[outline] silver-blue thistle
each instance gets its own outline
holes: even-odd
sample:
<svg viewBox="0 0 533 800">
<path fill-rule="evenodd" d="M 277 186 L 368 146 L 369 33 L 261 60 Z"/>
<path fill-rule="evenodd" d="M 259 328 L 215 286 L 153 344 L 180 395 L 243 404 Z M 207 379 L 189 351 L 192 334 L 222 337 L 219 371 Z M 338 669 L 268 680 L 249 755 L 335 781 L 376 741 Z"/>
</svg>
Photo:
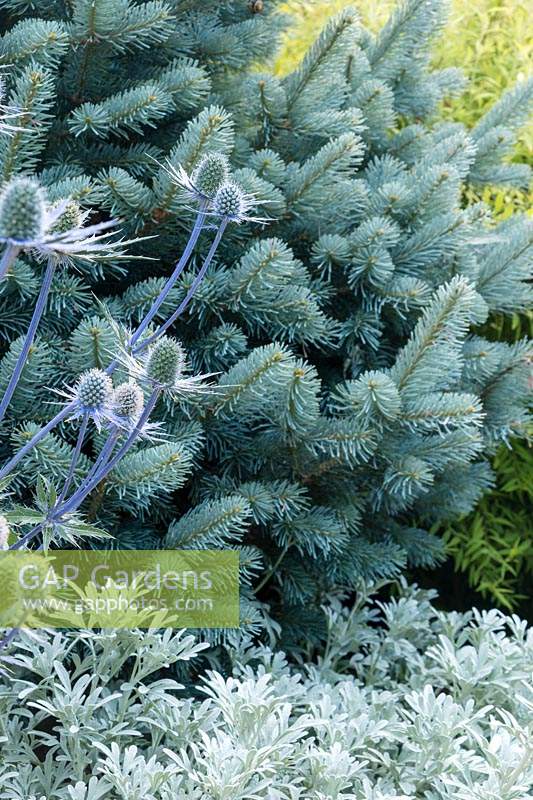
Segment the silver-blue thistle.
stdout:
<svg viewBox="0 0 533 800">
<path fill-rule="evenodd" d="M 229 163 L 227 158 L 223 154 L 217 153 L 209 153 L 203 157 L 191 175 L 191 179 L 198 192 L 208 198 L 213 198 L 221 186 L 228 181 L 229 175 Z"/>
<path fill-rule="evenodd" d="M 144 403 L 144 396 L 141 388 L 137 383 L 130 381 L 119 385 L 114 391 L 113 400 L 113 409 L 115 414 L 121 418 L 134 419 L 140 415 L 143 409 Z"/>
<path fill-rule="evenodd" d="M 216 193 L 214 200 L 213 209 L 216 214 L 226 218 L 240 220 L 246 212 L 246 207 L 245 200 L 246 196 L 242 188 L 236 183 L 230 181 L 223 184 Z"/>
<path fill-rule="evenodd" d="M 149 380 L 155 384 L 164 387 L 169 387 L 174 385 L 184 369 L 185 365 L 185 353 L 181 344 L 175 339 L 168 337 L 164 337 L 155 343 L 149 352 L 146 364 L 146 374 Z"/>
<path fill-rule="evenodd" d="M 0 196 L 0 239 L 17 243 L 23 244 L 39 240 L 43 236 L 46 217 L 46 205 L 44 192 L 39 183 L 34 180 L 26 178 L 16 178 L 9 182 Z"/>
<path fill-rule="evenodd" d="M 80 377 L 76 389 L 76 396 L 81 411 L 90 414 L 109 405 L 113 394 L 113 387 L 111 379 L 104 371 L 97 369 L 92 369 L 83 373 Z"/>
</svg>

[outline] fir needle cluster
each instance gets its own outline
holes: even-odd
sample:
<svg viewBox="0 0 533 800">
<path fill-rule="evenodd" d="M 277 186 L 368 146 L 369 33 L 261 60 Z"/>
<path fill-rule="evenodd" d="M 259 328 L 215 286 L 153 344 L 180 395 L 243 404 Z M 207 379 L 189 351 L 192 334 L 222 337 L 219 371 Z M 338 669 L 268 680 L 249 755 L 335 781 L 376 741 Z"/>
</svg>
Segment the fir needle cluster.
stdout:
<svg viewBox="0 0 533 800">
<path fill-rule="evenodd" d="M 446 15 L 443 0 L 404 0 L 377 34 L 364 29 L 352 8 L 332 18 L 296 70 L 284 78 L 257 69 L 272 56 L 282 21 L 274 2 L 209 4 L 100 0 L 93 14 L 86 2 L 48 3 L 44 14 L 17 0 L 3 0 L 0 30 L 7 69 L 3 105 L 20 109 L 17 136 L 0 136 L 0 176 L 3 208 L 0 298 L 0 326 L 5 344 L 0 370 L 5 448 L 0 478 L 10 477 L 14 493 L 3 501 L 13 543 L 24 544 L 31 524 L 11 519 L 12 507 L 33 502 L 36 473 L 47 481 L 42 530 L 31 539 L 33 547 L 81 540 L 78 524 L 86 512 L 116 538 L 116 546 L 238 547 L 244 560 L 243 617 L 267 637 L 278 624 L 288 642 L 315 619 L 322 599 L 342 586 L 353 592 L 358 580 L 395 577 L 407 567 L 431 567 L 445 556 L 432 525 L 468 512 L 495 481 L 488 459 L 496 447 L 526 433 L 530 344 L 488 340 L 480 326 L 490 313 L 517 314 L 530 305 L 531 221 L 521 216 L 498 220 L 484 204 L 464 202 L 488 184 L 525 186 L 530 178 L 527 165 L 509 160 L 513 139 L 531 107 L 533 83 L 523 80 L 505 95 L 472 129 L 440 120 L 439 107 L 462 84 L 457 70 L 433 70 L 429 48 Z M 114 383 L 103 407 L 81 405 L 75 391 L 83 373 L 101 370 Z M 174 375 L 153 373 L 155 356 L 182 353 Z M 269 229 L 253 224 L 258 208 L 269 208 Z M 55 389 L 70 394 L 57 411 Z M 206 377 L 219 372 L 216 393 Z"/>
</svg>

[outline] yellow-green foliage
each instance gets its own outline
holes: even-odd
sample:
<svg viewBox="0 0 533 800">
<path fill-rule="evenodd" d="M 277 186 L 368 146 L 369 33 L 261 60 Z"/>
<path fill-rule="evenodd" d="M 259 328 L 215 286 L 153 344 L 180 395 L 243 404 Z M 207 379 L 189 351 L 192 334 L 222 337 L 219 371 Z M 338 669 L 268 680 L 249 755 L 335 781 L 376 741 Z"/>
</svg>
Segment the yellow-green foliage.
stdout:
<svg viewBox="0 0 533 800">
<path fill-rule="evenodd" d="M 449 23 L 435 46 L 434 65 L 439 68 L 460 66 L 470 81 L 466 90 L 460 97 L 448 103 L 442 112 L 445 116 L 472 126 L 506 89 L 533 69 L 533 36 L 530 22 L 531 6 L 526 0 L 453 0 Z M 396 4 L 396 0 L 319 0 L 288 0 L 284 8 L 293 18 L 293 24 L 286 34 L 284 46 L 276 66 L 276 72 L 284 74 L 293 69 L 328 18 L 348 5 L 354 5 L 359 11 L 363 24 L 372 30 L 377 30 L 387 18 Z M 531 157 L 533 142 L 533 125 L 522 133 L 518 152 L 521 158 Z"/>
<path fill-rule="evenodd" d="M 462 66 L 469 80 L 469 84 L 464 94 L 455 100 L 444 110 L 447 116 L 471 126 L 486 110 L 511 85 L 531 72 L 533 65 L 531 6 L 526 0 L 478 0 L 471 2 L 464 0 L 455 0 L 449 25 L 437 45 L 435 63 L 437 67 Z M 533 143 L 533 126 L 522 132 L 520 149 L 522 155 L 530 154 Z"/>
<path fill-rule="evenodd" d="M 526 599 L 533 568 L 533 522 L 530 512 L 533 502 L 533 461 L 530 449 L 526 443 L 516 441 L 512 449 L 502 448 L 494 458 L 493 465 L 497 474 L 497 487 L 488 495 L 482 499 L 474 512 L 458 523 L 451 523 L 443 531 L 448 550 L 454 559 L 456 569 L 467 574 L 470 585 L 500 606 L 513 610 L 521 599 Z"/>
<path fill-rule="evenodd" d="M 289 27 L 285 35 L 284 44 L 276 65 L 276 72 L 283 75 L 293 70 L 299 62 L 306 51 L 330 17 L 348 6 L 356 6 L 361 13 L 362 21 L 372 29 L 377 29 L 387 18 L 395 3 L 391 0 L 383 0 L 377 3 L 370 0 L 363 0 L 359 2 L 350 2 L 350 0 L 305 0 L 301 3 L 297 0 L 288 0 L 281 9 L 292 17 L 293 24 Z"/>
<path fill-rule="evenodd" d="M 528 587 L 533 571 L 533 518 L 530 510 L 533 506 L 533 450 L 530 443 L 516 440 L 510 449 L 502 445 L 492 461 L 492 466 L 496 473 L 496 488 L 482 499 L 474 511 L 463 519 L 449 524 L 442 530 L 449 554 L 453 557 L 456 569 L 466 574 L 470 585 L 504 609 L 515 610 L 522 600 L 531 599 Z M 533 338 L 533 313 L 523 314 L 493 315 L 483 327 L 481 334 L 492 340 L 517 341 L 525 337 Z"/>
</svg>

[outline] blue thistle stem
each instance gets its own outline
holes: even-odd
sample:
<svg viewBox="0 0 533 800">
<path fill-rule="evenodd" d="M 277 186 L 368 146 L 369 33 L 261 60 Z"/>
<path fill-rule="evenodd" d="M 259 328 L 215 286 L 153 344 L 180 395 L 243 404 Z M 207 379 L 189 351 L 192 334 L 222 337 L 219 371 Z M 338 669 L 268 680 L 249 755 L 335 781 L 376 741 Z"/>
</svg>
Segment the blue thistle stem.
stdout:
<svg viewBox="0 0 533 800">
<path fill-rule="evenodd" d="M 227 218 L 223 218 L 220 224 L 208 254 L 201 268 L 192 283 L 185 297 L 173 314 L 153 334 L 138 345 L 133 351 L 134 355 L 142 351 L 154 341 L 165 333 L 166 331 L 185 310 L 195 293 L 199 285 L 203 279 L 211 263 L 229 221 Z"/>
<path fill-rule="evenodd" d="M 30 350 L 34 340 L 37 328 L 45 309 L 55 270 L 55 261 L 49 260 L 39 295 L 26 336 L 23 347 L 19 355 L 12 375 L 0 404 L 0 422 L 2 421 L 12 398 L 25 365 Z"/>
<path fill-rule="evenodd" d="M 16 636 L 19 631 L 19 628 L 14 628 L 8 633 L 4 637 L 0 642 L 0 651 L 9 645 Z"/>
<path fill-rule="evenodd" d="M 4 466 L 0 471 L 0 480 L 8 475 L 26 454 L 29 452 L 50 432 L 61 422 L 66 419 L 76 406 L 76 402 L 73 401 L 62 408 L 60 412 L 33 436 L 31 440 L 24 445 Z"/>
<path fill-rule="evenodd" d="M 18 254 L 21 248 L 19 246 L 12 244 L 7 244 L 2 255 L 0 262 L 0 280 L 3 279 L 8 270 L 11 266 Z"/>
<path fill-rule="evenodd" d="M 144 409 L 135 427 L 124 443 L 117 451 L 114 456 L 101 465 L 90 480 L 85 480 L 79 488 L 63 505 L 57 508 L 51 518 L 54 521 L 59 521 L 61 517 L 68 513 L 76 510 L 86 497 L 109 473 L 116 465 L 127 453 L 138 437 L 144 425 L 147 421 L 160 395 L 161 390 L 158 386 L 152 393 L 146 404 Z"/>
<path fill-rule="evenodd" d="M 9 550 L 17 550 L 23 547 L 37 536 L 45 527 L 46 522 L 41 522 L 22 537 L 15 543 L 9 547 Z"/>
<path fill-rule="evenodd" d="M 114 428 L 105 442 L 92 467 L 84 479 L 84 483 L 90 480 L 103 465 L 106 464 L 116 443 L 120 431 L 118 428 Z"/>
<path fill-rule="evenodd" d="M 47 519 L 33 528 L 8 549 L 17 550 L 23 547 L 36 537 L 43 530 L 47 523 L 60 523 L 63 516 L 76 510 L 91 491 L 101 482 L 133 445 L 157 402 L 161 390 L 158 386 L 152 393 L 134 429 L 130 434 L 125 442 L 111 459 L 108 458 L 116 441 L 116 430 L 110 435 L 100 455 L 100 467 L 96 470 L 91 470 L 93 473 L 92 477 L 87 476 L 75 493 L 62 505 L 58 502 L 49 513 Z"/>
<path fill-rule="evenodd" d="M 200 208 L 192 231 L 186 247 L 175 268 L 157 299 L 153 304 L 151 308 L 139 325 L 132 337 L 129 343 L 130 348 L 134 346 L 165 300 L 187 264 L 202 230 L 206 217 L 205 211 L 208 201 L 202 200 L 200 204 Z"/>
<path fill-rule="evenodd" d="M 58 499 L 57 504 L 61 503 L 65 497 L 72 482 L 79 459 L 86 433 L 89 420 L 88 415 L 84 415 L 80 427 L 75 448 L 73 453 L 68 473 L 64 484 Z"/>
<path fill-rule="evenodd" d="M 66 495 L 74 476 L 76 467 L 79 459 L 89 420 L 89 416 L 85 415 L 82 420 L 79 433 L 67 476 L 61 492 L 52 512 L 60 505 Z M 8 549 L 13 550 L 19 549 L 38 535 L 45 528 L 45 522 L 41 522 L 32 529 Z M 94 469 L 94 464 L 85 480 L 90 476 Z"/>
</svg>

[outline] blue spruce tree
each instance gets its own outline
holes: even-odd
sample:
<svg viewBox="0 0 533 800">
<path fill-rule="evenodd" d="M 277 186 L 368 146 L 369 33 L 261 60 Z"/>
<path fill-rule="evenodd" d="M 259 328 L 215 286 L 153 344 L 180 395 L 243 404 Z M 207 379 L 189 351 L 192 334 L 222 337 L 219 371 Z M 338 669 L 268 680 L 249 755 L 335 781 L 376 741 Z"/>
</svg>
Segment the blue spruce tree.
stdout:
<svg viewBox="0 0 533 800">
<path fill-rule="evenodd" d="M 6 65 L 5 105 L 17 114 L 0 143 L 0 180 L 6 194 L 21 177 L 39 181 L 49 209 L 90 211 L 89 224 L 118 218 L 124 241 L 97 230 L 99 248 L 88 253 L 77 241 L 57 264 L 36 337 L 32 341 L 3 423 L 2 456 L 7 464 L 57 411 L 50 389 L 74 383 L 84 370 L 104 370 L 124 358 L 119 351 L 132 342 L 146 354 L 164 332 L 183 343 L 183 376 L 217 372 L 216 389 L 161 392 L 151 417 L 168 433 L 163 442 L 139 437 L 107 474 L 97 470 L 106 435 L 91 426 L 77 448 L 79 425 L 59 423 L 17 461 L 7 503 L 31 504 L 36 473 L 50 483 L 80 486 L 88 472 L 95 476 L 79 503 L 84 520 L 112 533 L 118 547 L 237 548 L 241 551 L 244 624 L 261 627 L 267 612 L 297 632 L 334 586 L 354 587 L 359 579 L 394 576 L 407 566 L 431 566 L 443 556 L 442 542 L 427 531 L 433 522 L 467 512 L 493 483 L 487 456 L 500 443 L 525 432 L 529 342 L 512 345 L 486 341 L 475 332 L 491 311 L 514 312 L 528 307 L 532 222 L 520 216 L 496 225 L 487 206 L 464 204 L 465 186 L 489 183 L 527 184 L 528 167 L 508 162 L 514 133 L 529 112 L 533 83 L 524 81 L 502 99 L 473 130 L 437 120 L 439 102 L 462 86 L 459 70 L 431 71 L 430 44 L 446 18 L 443 0 L 406 0 L 376 37 L 360 26 L 356 11 L 347 10 L 330 22 L 294 73 L 280 80 L 267 69 L 283 19 L 272 2 L 133 2 L 129 0 L 1 1 L 0 62 Z M 9 386 L 43 282 L 43 247 L 64 255 L 65 241 L 50 225 L 42 243 L 12 250 L 0 294 L 0 328 L 4 353 L 0 366 L 0 391 Z M 219 193 L 208 169 L 229 169 Z M 27 533 L 26 523 L 14 527 L 14 539 Z M 116 385 L 125 377 L 121 366 L 112 374 Z"/>
</svg>

